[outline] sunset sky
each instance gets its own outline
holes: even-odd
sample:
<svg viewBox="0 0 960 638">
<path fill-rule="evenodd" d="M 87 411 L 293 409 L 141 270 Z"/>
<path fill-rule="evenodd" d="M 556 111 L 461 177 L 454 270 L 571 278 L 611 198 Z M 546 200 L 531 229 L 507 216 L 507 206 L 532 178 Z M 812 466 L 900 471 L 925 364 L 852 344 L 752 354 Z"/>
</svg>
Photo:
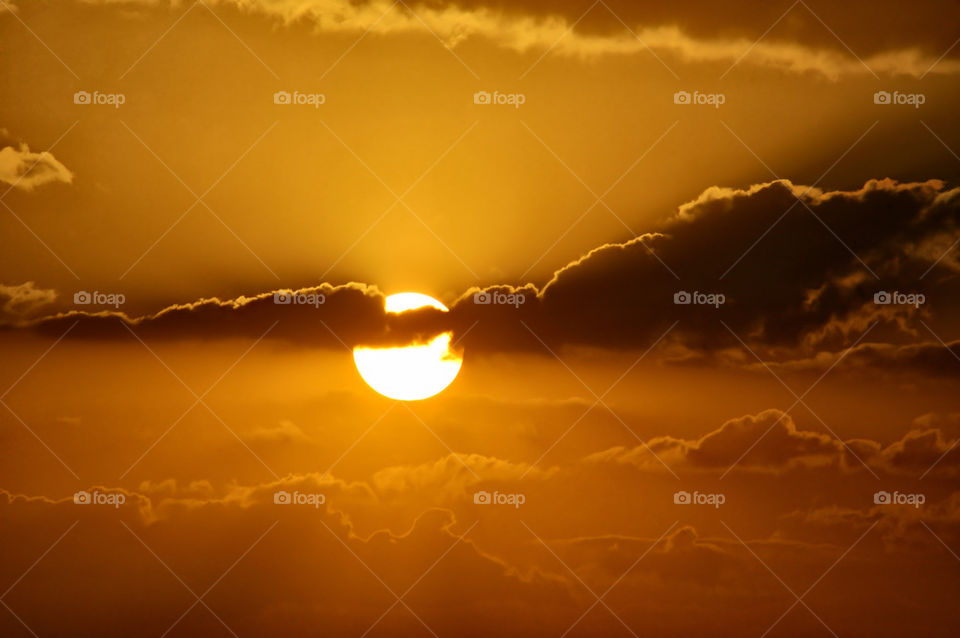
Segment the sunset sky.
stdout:
<svg viewBox="0 0 960 638">
<path fill-rule="evenodd" d="M 955 636 L 960 629 L 960 402 L 960 7 L 953 1 L 747 2 L 404 0 L 0 0 L 0 636 L 196 637 Z M 457 378 L 424 400 L 394 401 L 370 377 L 429 394 L 444 369 Z M 389 313 L 386 298 L 407 291 L 431 296 L 431 306 Z M 357 349 L 374 353 L 365 370 L 354 364 Z"/>
</svg>

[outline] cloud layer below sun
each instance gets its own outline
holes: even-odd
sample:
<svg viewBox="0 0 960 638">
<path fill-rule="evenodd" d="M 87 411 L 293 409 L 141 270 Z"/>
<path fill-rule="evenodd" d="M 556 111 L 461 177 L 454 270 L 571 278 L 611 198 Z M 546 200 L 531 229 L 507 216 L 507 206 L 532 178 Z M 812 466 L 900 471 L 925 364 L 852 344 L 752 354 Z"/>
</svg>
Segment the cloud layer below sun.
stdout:
<svg viewBox="0 0 960 638">
<path fill-rule="evenodd" d="M 715 633 L 715 619 L 765 630 L 791 603 L 768 570 L 789 583 L 810 582 L 851 549 L 843 568 L 822 581 L 808 604 L 838 631 L 858 629 L 885 636 L 894 617 L 916 604 L 931 605 L 955 590 L 950 564 L 929 529 L 950 546 L 959 542 L 960 501 L 955 492 L 958 453 L 942 458 L 921 519 L 917 508 L 872 503 L 877 483 L 845 447 L 857 450 L 875 470 L 912 474 L 947 448 L 938 431 L 916 430 L 888 446 L 865 440 L 841 442 L 798 428 L 788 415 L 772 410 L 731 420 L 697 440 L 652 439 L 649 446 L 686 479 L 678 484 L 645 449 L 618 447 L 541 468 L 481 454 L 451 454 L 426 463 L 388 466 L 357 480 L 331 474 L 293 473 L 273 481 L 220 486 L 208 481 L 144 481 L 133 487 L 89 485 L 87 492 L 122 502 L 119 506 L 75 505 L 73 497 L 0 492 L 0 523 L 9 529 L 0 564 L 14 574 L 60 535 L 42 566 L 11 591 L 7 603 L 36 630 L 52 633 L 96 627 L 100 636 L 118 636 L 141 627 L 172 627 L 189 636 L 240 626 L 248 636 L 265 636 L 321 623 L 333 635 L 359 634 L 373 626 L 392 636 L 422 630 L 421 622 L 440 633 L 458 633 L 465 625 L 510 636 L 560 632 L 583 623 L 582 631 L 607 633 L 620 623 L 612 615 L 584 613 L 595 599 L 588 589 L 614 592 L 606 601 L 632 627 L 655 623 L 678 634 Z M 672 495 L 679 487 L 726 493 L 724 507 L 675 506 Z M 734 461 L 745 443 L 773 424 L 775 429 L 722 484 L 708 477 L 713 469 Z M 475 504 L 476 490 L 525 495 L 523 507 Z M 800 613 L 781 618 L 783 635 L 804 635 L 815 620 Z M 277 504 L 277 493 L 323 496 L 323 505 Z M 901 592 L 899 573 L 923 568 L 923 585 Z M 114 610 L 110 625 L 84 611 L 107 604 Z M 194 600 L 185 589 L 212 592 L 204 605 L 186 613 Z M 845 488 L 823 498 L 824 481 L 843 481 Z M 34 591 L 46 591 L 43 607 L 57 606 L 58 614 L 41 613 Z M 411 593 L 399 608 L 389 590 Z M 29 533 L 11 525 L 28 518 L 33 524 Z M 758 584 L 771 589 L 771 596 L 756 597 Z M 686 612 L 687 604 L 697 604 L 700 614 Z M 877 614 L 877 599 L 890 611 Z M 733 609 L 750 610 L 730 618 Z"/>
</svg>

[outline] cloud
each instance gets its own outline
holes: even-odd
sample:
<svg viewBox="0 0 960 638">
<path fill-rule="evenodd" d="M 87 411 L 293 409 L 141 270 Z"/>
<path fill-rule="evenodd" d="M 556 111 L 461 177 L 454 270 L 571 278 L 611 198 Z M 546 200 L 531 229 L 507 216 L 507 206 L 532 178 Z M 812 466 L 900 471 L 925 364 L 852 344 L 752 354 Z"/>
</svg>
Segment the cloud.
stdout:
<svg viewBox="0 0 960 638">
<path fill-rule="evenodd" d="M 922 430 L 912 430 L 906 433 L 902 439 L 893 443 L 882 450 L 880 456 L 886 466 L 892 470 L 897 470 L 915 475 L 926 473 L 928 469 L 940 474 L 956 475 L 960 467 L 960 450 L 957 446 L 958 440 L 946 441 L 940 429 L 924 429 Z"/>
<path fill-rule="evenodd" d="M 505 460 L 478 454 L 462 455 L 450 454 L 434 462 L 415 466 L 393 466 L 378 471 L 372 478 L 373 485 L 383 492 L 403 492 L 438 487 L 454 496 L 461 497 L 480 481 L 479 476 L 484 480 L 501 481 L 517 481 L 529 471 L 532 479 L 549 477 L 553 471 L 534 468 L 526 463 L 516 463 Z"/>
<path fill-rule="evenodd" d="M 810 537 L 816 536 L 824 538 L 865 532 L 872 525 L 876 525 L 876 536 L 880 537 L 885 551 L 891 553 L 908 548 L 914 550 L 928 546 L 930 539 L 953 546 L 960 540 L 960 492 L 953 492 L 934 502 L 929 491 L 918 485 L 916 489 L 905 490 L 907 494 L 921 494 L 927 499 L 923 506 L 879 504 L 861 508 L 833 505 L 789 512 L 781 517 L 785 532 Z"/>
<path fill-rule="evenodd" d="M 671 28 L 689 38 L 691 48 L 726 43 L 744 48 L 750 46 L 788 49 L 791 44 L 805 53 L 814 64 L 828 62 L 823 58 L 831 54 L 847 62 L 859 63 L 844 47 L 848 47 L 873 66 L 886 54 L 937 58 L 955 42 L 955 31 L 940 22 L 957 9 L 949 0 L 933 0 L 922 5 L 905 6 L 895 0 L 855 0 L 841 4 L 808 1 L 800 4 L 759 4 L 745 0 L 692 0 L 681 5 L 658 3 L 639 3 L 632 0 L 608 0 L 594 7 L 574 0 L 562 0 L 545 3 L 534 0 L 521 0 L 505 5 L 494 0 L 459 0 L 456 5 L 476 9 L 504 9 L 508 16 L 558 16 L 567 24 L 575 24 L 574 33 L 587 37 L 612 37 L 628 35 L 628 28 L 636 32 L 642 41 L 656 48 L 642 31 Z"/>
<path fill-rule="evenodd" d="M 402 322 L 384 311 L 384 295 L 374 286 L 351 283 L 338 286 L 327 284 L 293 291 L 286 289 L 229 299 L 208 298 L 167 307 L 151 315 L 131 317 L 122 312 L 71 310 L 33 322 L 31 328 L 46 334 L 60 336 L 70 325 L 77 324 L 70 334 L 72 338 L 109 339 L 130 335 L 120 324 L 125 324 L 144 337 L 167 339 L 258 337 L 269 333 L 272 338 L 293 341 L 303 345 L 338 349 L 364 343 L 370 344 L 404 342 L 417 338 L 423 317 L 432 315 L 434 311 L 423 310 L 410 313 Z"/>
<path fill-rule="evenodd" d="M 724 69 L 737 61 L 793 73 L 815 73 L 834 80 L 844 76 L 877 73 L 918 76 L 932 68 L 932 73 L 960 73 L 960 62 L 948 57 L 933 65 L 952 42 L 953 32 L 944 27 L 931 33 L 930 25 L 944 24 L 940 14 L 954 9 L 948 5 L 926 8 L 924 20 L 915 7 L 906 9 L 889 2 L 885 14 L 900 13 L 898 21 L 876 21 L 876 25 L 863 26 L 863 18 L 879 13 L 875 3 L 845 10 L 839 16 L 831 9 L 829 19 L 852 26 L 843 35 L 848 41 L 856 37 L 866 65 L 848 52 L 817 16 L 797 7 L 787 22 L 795 30 L 784 37 L 780 31 L 757 40 L 778 17 L 782 9 L 758 11 L 756 5 L 740 6 L 736 11 L 716 1 L 701 2 L 699 7 L 655 7 L 618 1 L 583 14 L 585 7 L 575 2 L 552 3 L 549 7 L 531 2 L 505 6 L 498 2 L 424 2 L 395 4 L 387 0 L 371 0 L 364 2 L 331 2 L 327 0 L 288 0 L 280 3 L 261 0 L 211 0 L 210 4 L 264 15 L 286 23 L 308 23 L 321 33 L 422 34 L 439 37 L 450 48 L 470 39 L 482 39 L 518 53 L 530 51 L 577 57 L 624 55 L 649 56 L 651 51 L 670 62 L 709 63 Z M 886 48 L 876 46 L 875 30 L 883 29 Z M 905 22 L 923 29 L 903 29 Z M 100 0 L 112 4 L 118 0 Z"/>
<path fill-rule="evenodd" d="M 190 339 L 269 336 L 298 343 L 332 348 L 406 343 L 451 329 L 460 345 L 475 352 L 529 351 L 543 354 L 567 346 L 644 350 L 673 326 L 667 343 L 690 360 L 706 353 L 736 352 L 742 365 L 756 363 L 743 350 L 741 339 L 757 352 L 773 359 L 823 364 L 830 357 L 817 352 L 838 352 L 851 345 L 874 321 L 882 324 L 849 360 L 866 365 L 883 357 L 912 362 L 919 370 L 947 370 L 949 353 L 937 343 L 918 343 L 917 317 L 949 323 L 960 311 L 952 301 L 958 289 L 960 264 L 954 255 L 930 249 L 960 237 L 960 189 L 948 190 L 941 181 L 902 183 L 887 179 L 870 181 L 853 191 L 821 191 L 779 180 L 742 189 L 711 187 L 695 200 L 679 207 L 675 216 L 654 231 L 624 243 L 603 245 L 557 271 L 543 287 L 502 285 L 465 291 L 446 314 L 430 308 L 391 316 L 383 310 L 383 294 L 373 286 L 356 283 L 300 288 L 298 300 L 322 299 L 322 303 L 276 303 L 274 291 L 227 300 L 212 298 L 171 306 L 151 315 L 133 318 L 117 312 L 70 311 L 32 322 L 32 328 L 57 337 L 79 319 L 71 337 L 126 338 L 121 321 L 146 337 Z M 874 304 L 874 295 L 881 290 L 924 293 L 928 304 Z M 676 304 L 675 294 L 682 292 L 724 296 L 722 304 Z"/>
<path fill-rule="evenodd" d="M 802 429 L 776 409 L 729 420 L 697 439 L 662 437 L 647 442 L 675 463 L 683 483 L 660 471 L 650 473 L 640 451 L 619 448 L 527 474 L 528 463 L 490 455 L 448 454 L 429 462 L 378 467 L 354 479 L 311 472 L 260 483 L 156 480 L 125 487 L 93 484 L 85 490 L 127 497 L 122 506 L 75 505 L 71 497 L 0 492 L 0 569 L 16 578 L 41 554 L 45 557 L 3 599 L 38 635 L 91 632 L 107 637 L 161 633 L 182 616 L 175 633 L 192 637 L 227 632 L 201 604 L 184 614 L 195 599 L 183 585 L 201 594 L 214 585 L 203 601 L 234 630 L 248 636 L 297 635 L 322 624 L 328 636 L 359 636 L 382 614 L 378 628 L 385 636 L 430 633 L 400 604 L 393 598 L 414 585 L 403 601 L 439 635 L 464 635 L 467 626 L 477 635 L 529 636 L 560 635 L 577 621 L 577 634 L 614 635 L 624 627 L 602 607 L 578 620 L 599 594 L 625 624 L 661 635 L 707 635 L 719 619 L 737 628 L 758 626 L 757 636 L 794 601 L 775 581 L 812 583 L 842 557 L 842 567 L 823 579 L 809 605 L 841 633 L 903 634 L 903 626 L 868 612 L 882 600 L 899 619 L 907 608 L 949 625 L 951 608 L 929 594 L 937 589 L 945 599 L 958 593 L 951 556 L 919 521 L 924 521 L 954 547 L 960 500 L 955 480 L 942 473 L 925 480 L 929 506 L 919 512 L 873 505 L 871 493 L 907 483 L 846 470 L 840 482 L 822 477 L 843 468 L 843 447 L 828 436 Z M 849 441 L 880 467 L 882 461 L 911 475 L 948 441 L 922 427 L 885 446 L 876 441 Z M 672 503 L 675 489 L 724 490 L 728 503 L 719 509 Z M 474 504 L 470 494 L 475 488 L 527 495 L 522 508 Z M 720 467 L 772 424 L 767 443 L 759 444 L 727 480 L 710 483 Z M 322 506 L 275 503 L 279 492 L 325 495 Z M 810 635 L 806 616 L 784 619 L 783 636 Z M 0 633 L 16 635 L 17 620 L 0 616 Z M 925 574 L 904 593 L 903 570 Z M 847 549 L 878 520 L 877 527 L 846 557 Z M 757 583 L 769 583 L 769 594 L 757 595 Z M 806 473 L 784 477 L 782 468 Z M 109 619 L 96 612 L 110 605 Z M 849 616 L 856 626 L 835 623 Z M 943 460 L 956 468 L 957 457 Z"/>
<path fill-rule="evenodd" d="M 260 427 L 254 430 L 250 433 L 249 438 L 256 441 L 275 442 L 300 442 L 309 441 L 309 437 L 294 422 L 287 420 L 282 420 L 275 424 Z"/>
<path fill-rule="evenodd" d="M 954 317 L 958 309 L 950 302 L 960 268 L 954 256 L 929 250 L 931 244 L 960 237 L 960 189 L 947 190 L 941 181 L 902 183 L 887 179 L 870 181 L 853 191 L 812 191 L 783 179 L 742 189 L 708 188 L 697 200 L 680 206 L 675 216 L 653 232 L 623 243 L 604 245 L 560 269 L 542 289 L 487 289 L 525 294 L 523 305 L 474 303 L 474 289 L 455 302 L 451 312 L 461 330 L 478 322 L 464 342 L 500 350 L 525 346 L 532 349 L 570 345 L 645 349 L 676 321 L 672 336 L 697 349 L 742 348 L 735 334 L 755 347 L 786 348 L 848 345 L 875 319 L 890 324 L 938 309 L 941 317 Z M 874 294 L 880 290 L 924 292 L 931 303 L 921 307 L 874 304 Z M 676 305 L 674 295 L 679 292 L 725 295 L 723 305 Z M 939 258 L 936 271 L 921 284 L 921 278 Z"/>
<path fill-rule="evenodd" d="M 417 618 L 449 636 L 465 621 L 513 627 L 509 635 L 531 635 L 532 621 L 510 622 L 519 601 L 538 600 L 553 606 L 569 598 L 560 582 L 531 573 L 522 575 L 499 560 L 480 551 L 472 538 L 459 538 L 469 527 L 446 510 L 427 509 L 403 532 L 380 530 L 364 537 L 355 534 L 348 520 L 333 508 L 274 504 L 272 489 L 317 489 L 306 484 L 289 481 L 248 492 L 245 498 L 214 499 L 180 494 L 146 496 L 125 492 L 130 498 L 120 507 L 74 504 L 72 499 L 36 498 L 0 491 L 0 522 L 8 532 L 0 552 L 0 566 L 12 573 L 23 574 L 22 556 L 37 556 L 35 545 L 49 546 L 58 534 L 64 535 L 29 578 L 17 583 L 4 599 L 31 628 L 41 634 L 93 632 L 106 638 L 162 632 L 176 624 L 179 635 L 197 636 L 225 630 L 220 621 L 248 636 L 293 635 L 322 624 L 327 635 L 359 635 L 375 623 L 387 635 L 404 635 L 423 628 Z M 192 605 L 184 587 L 211 593 L 206 603 L 215 613 L 183 613 Z M 468 574 L 471 580 L 469 595 L 451 595 L 450 584 Z M 109 619 L 85 612 L 109 605 L 112 610 Z M 396 601 L 389 589 L 401 594 L 409 589 L 402 605 L 392 614 Z M 134 499 L 148 501 L 147 509 L 160 515 L 147 517 Z M 340 492 L 330 481 L 325 482 L 332 502 Z M 5 636 L 16 630 L 0 623 Z M 103 586 L 88 587 L 92 577 Z M 15 621 L 8 613 L 0 622 Z M 53 606 L 59 614 L 44 613 Z"/>
<path fill-rule="evenodd" d="M 644 446 L 630 448 L 618 447 L 591 455 L 585 460 L 589 463 L 619 463 L 659 471 L 664 466 L 652 456 L 651 451 L 661 458 L 666 464 L 679 470 L 723 470 L 735 464 L 742 470 L 780 472 L 792 466 L 838 464 L 844 460 L 842 443 L 825 434 L 799 430 L 791 417 L 780 410 L 770 409 L 755 415 L 749 415 L 726 421 L 717 429 L 698 439 L 690 440 L 677 439 L 669 436 L 653 438 Z"/>
<path fill-rule="evenodd" d="M 747 415 L 726 421 L 718 428 L 697 439 L 688 440 L 665 436 L 652 438 L 642 446 L 612 448 L 588 455 L 583 461 L 588 464 L 620 464 L 658 473 L 664 471 L 664 463 L 676 471 L 703 471 L 714 472 L 734 466 L 736 472 L 760 472 L 780 474 L 794 469 L 831 468 L 844 473 L 863 470 L 861 460 L 873 470 L 916 477 L 930 470 L 940 476 L 956 476 L 960 467 L 960 450 L 956 446 L 957 441 L 945 440 L 942 431 L 936 428 L 910 429 L 898 440 L 885 446 L 877 441 L 865 439 L 838 440 L 830 434 L 799 429 L 791 416 L 778 409 L 769 409 L 754 415 Z"/>
<path fill-rule="evenodd" d="M 888 374 L 892 370 L 902 373 L 909 372 L 917 372 L 932 376 L 953 377 L 960 375 L 960 339 L 943 343 L 935 341 L 902 345 L 886 343 L 865 343 L 837 352 L 822 352 L 813 357 L 779 362 L 775 361 L 752 364 L 747 366 L 759 370 L 767 366 L 774 370 L 824 370 L 832 367 L 836 367 L 865 372 L 869 374 Z"/>
<path fill-rule="evenodd" d="M 719 619 L 733 626 L 767 627 L 793 600 L 775 581 L 811 582 L 844 557 L 843 567 L 825 577 L 808 604 L 845 634 L 851 627 L 836 624 L 846 610 L 876 609 L 878 599 L 949 624 L 949 606 L 927 597 L 928 589 L 943 588 L 942 597 L 956 596 L 952 560 L 912 514 L 891 509 L 823 507 L 784 518 L 782 528 L 820 535 L 826 527 L 836 542 L 816 542 L 751 531 L 734 511 L 723 513 L 727 529 L 715 523 L 716 532 L 685 522 L 664 523 L 648 533 L 548 534 L 550 516 L 533 516 L 476 525 L 447 509 L 427 508 L 403 529 L 359 534 L 340 504 L 346 483 L 292 476 L 282 482 L 234 489 L 228 497 L 209 495 L 203 485 L 152 484 L 138 491 L 103 488 L 106 493 L 129 496 L 123 506 L 75 505 L 71 500 L 0 492 L 0 521 L 7 533 L 0 551 L 0 566 L 13 575 L 30 572 L 7 592 L 4 602 L 38 635 L 91 632 L 105 638 L 163 632 L 175 624 L 178 635 L 199 636 L 228 632 L 220 623 L 249 636 L 294 635 L 322 624 L 326 636 L 360 635 L 375 623 L 384 635 L 428 634 L 421 620 L 439 635 L 559 636 L 576 622 L 581 633 L 611 635 L 627 626 L 648 628 L 661 635 L 707 635 Z M 271 495 L 275 489 L 327 490 L 329 505 L 320 508 L 275 504 Z M 948 542 L 955 542 L 956 495 L 924 516 Z M 856 626 L 872 635 L 899 635 L 903 626 L 871 613 L 856 614 Z M 504 537 L 519 547 L 517 560 L 503 558 L 487 546 Z M 844 553 L 873 520 L 885 522 L 847 558 Z M 925 578 L 904 592 L 902 569 L 922 569 Z M 809 635 L 809 625 L 796 624 L 792 616 L 784 621 L 783 635 Z M 23 629 L 9 613 L 0 619 L 6 635 Z M 582 615 L 596 601 L 592 589 L 616 615 L 598 605 L 595 614 Z M 757 583 L 769 583 L 770 594 L 757 595 Z M 188 589 L 204 594 L 204 605 L 196 604 Z M 874 552 L 882 533 L 888 550 Z M 110 607 L 109 617 L 88 611 Z M 405 597 L 399 605 L 390 590 Z M 897 623 L 915 623 L 910 615 Z"/>
<path fill-rule="evenodd" d="M 42 185 L 55 182 L 72 183 L 73 173 L 50 153 L 45 151 L 39 152 L 31 152 L 27 144 L 21 144 L 17 146 L 6 146 L 0 149 L 0 181 L 13 187 L 26 191 L 31 191 Z"/>
<path fill-rule="evenodd" d="M 34 281 L 28 281 L 21 284 L 15 285 L 0 284 L 0 324 L 13 322 L 22 320 L 35 314 L 43 308 L 53 303 L 57 297 L 56 290 L 37 288 Z"/>
<path fill-rule="evenodd" d="M 707 537 L 693 525 L 683 524 L 676 526 L 661 539 L 615 535 L 564 539 L 555 543 L 558 552 L 566 563 L 577 566 L 578 573 L 603 590 L 623 575 L 626 588 L 655 586 L 660 582 L 670 582 L 671 586 L 712 590 L 721 596 L 728 596 L 751 581 L 763 577 L 763 568 L 737 540 L 730 538 Z M 760 552 L 769 557 L 772 553 L 783 554 L 785 548 L 795 552 L 802 547 L 806 551 L 823 551 L 810 545 L 782 540 L 761 539 L 753 544 L 761 547 Z M 642 555 L 644 560 L 637 562 L 636 557 Z"/>
</svg>

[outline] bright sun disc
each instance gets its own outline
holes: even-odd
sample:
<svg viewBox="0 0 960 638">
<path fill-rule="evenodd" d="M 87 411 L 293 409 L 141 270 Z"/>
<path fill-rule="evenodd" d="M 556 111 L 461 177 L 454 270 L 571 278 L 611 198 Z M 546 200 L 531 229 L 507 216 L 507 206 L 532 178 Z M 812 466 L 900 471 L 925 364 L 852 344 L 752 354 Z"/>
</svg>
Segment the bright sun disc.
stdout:
<svg viewBox="0 0 960 638">
<path fill-rule="evenodd" d="M 363 380 L 379 393 L 392 399 L 408 401 L 426 399 L 442 391 L 455 379 L 462 365 L 462 357 L 451 349 L 452 332 L 445 332 L 432 339 L 430 343 L 386 348 L 356 347 L 353 352 L 356 366 Z M 399 293 L 385 298 L 386 312 L 399 313 L 429 306 L 445 312 L 448 310 L 442 303 L 426 295 L 415 293 Z"/>
</svg>

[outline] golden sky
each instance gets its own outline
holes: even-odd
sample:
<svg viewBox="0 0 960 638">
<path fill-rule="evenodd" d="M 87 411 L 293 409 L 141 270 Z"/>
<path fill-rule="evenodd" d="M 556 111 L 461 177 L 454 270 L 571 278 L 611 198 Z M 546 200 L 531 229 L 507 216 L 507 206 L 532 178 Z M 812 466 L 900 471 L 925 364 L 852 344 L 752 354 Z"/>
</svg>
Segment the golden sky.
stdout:
<svg viewBox="0 0 960 638">
<path fill-rule="evenodd" d="M 954 611 L 960 566 L 960 303 L 959 14 L 955 2 L 573 2 L 261 0 L 0 0 L 0 604 L 1 636 L 954 636 L 960 626 Z M 396 401 L 374 392 L 354 366 L 354 347 L 415 349 L 445 332 L 462 367 L 449 388 L 423 401 Z M 447 307 L 387 313 L 385 297 L 405 290 L 431 295 Z M 398 372 L 406 384 L 423 383 L 430 364 Z"/>
</svg>

